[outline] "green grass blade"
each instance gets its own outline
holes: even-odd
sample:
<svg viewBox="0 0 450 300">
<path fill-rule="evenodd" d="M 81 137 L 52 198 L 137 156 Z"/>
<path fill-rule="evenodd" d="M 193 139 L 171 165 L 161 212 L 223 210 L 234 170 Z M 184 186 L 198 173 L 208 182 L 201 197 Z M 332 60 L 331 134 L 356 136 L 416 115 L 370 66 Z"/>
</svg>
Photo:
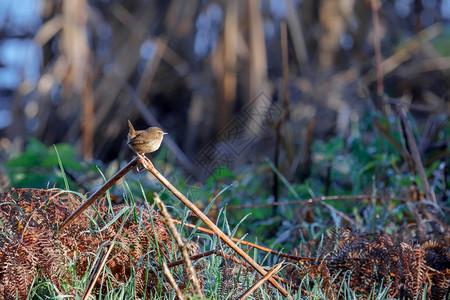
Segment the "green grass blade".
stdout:
<svg viewBox="0 0 450 300">
<path fill-rule="evenodd" d="M 59 167 L 61 171 L 65 186 L 66 190 L 70 190 L 66 174 L 65 173 L 63 165 L 57 148 L 56 145 L 53 145 L 56 152 L 57 157 L 58 161 Z"/>
</svg>

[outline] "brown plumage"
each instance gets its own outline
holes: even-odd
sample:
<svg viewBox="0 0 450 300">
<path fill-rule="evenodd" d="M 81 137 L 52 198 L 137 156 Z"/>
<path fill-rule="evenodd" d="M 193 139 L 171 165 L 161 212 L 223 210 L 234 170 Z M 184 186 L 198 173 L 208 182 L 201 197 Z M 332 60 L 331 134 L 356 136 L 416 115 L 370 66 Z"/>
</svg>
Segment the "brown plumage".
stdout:
<svg viewBox="0 0 450 300">
<path fill-rule="evenodd" d="M 128 120 L 129 127 L 130 127 L 128 135 L 128 140 L 127 144 L 134 152 L 139 153 L 150 153 L 158 150 L 161 144 L 163 137 L 166 133 L 158 127 L 149 127 L 148 129 L 135 131 L 135 130 L 131 122 Z"/>
</svg>

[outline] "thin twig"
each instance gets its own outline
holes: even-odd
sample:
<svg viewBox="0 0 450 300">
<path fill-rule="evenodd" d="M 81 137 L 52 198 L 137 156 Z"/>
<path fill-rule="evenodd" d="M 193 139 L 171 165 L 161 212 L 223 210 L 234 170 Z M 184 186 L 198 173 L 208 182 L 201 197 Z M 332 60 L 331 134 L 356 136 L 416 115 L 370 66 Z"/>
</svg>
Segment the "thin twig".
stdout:
<svg viewBox="0 0 450 300">
<path fill-rule="evenodd" d="M 201 258 L 212 255 L 212 254 L 216 254 L 219 252 L 215 249 L 210 251 L 209 251 L 199 254 L 191 256 L 188 258 L 192 261 L 195 261 Z M 186 262 L 185 261 L 184 259 L 180 259 L 180 260 L 175 261 L 167 264 L 168 267 L 171 268 L 182 264 Z M 163 270 L 163 267 L 161 266 L 157 267 L 156 266 L 156 270 Z"/>
<path fill-rule="evenodd" d="M 437 203 L 436 197 L 433 189 L 431 189 L 424 169 L 418 148 L 413 133 L 411 124 L 405 112 L 403 107 L 400 105 L 396 105 L 396 110 L 404 129 L 407 140 L 406 142 L 409 146 L 410 153 L 414 163 L 416 171 L 420 177 L 426 194 L 433 203 Z"/>
<path fill-rule="evenodd" d="M 86 209 L 92 204 L 101 196 L 116 182 L 137 165 L 140 161 L 135 156 L 130 162 L 119 171 L 95 192 L 80 206 L 60 225 L 58 231 L 60 232 L 63 230 L 76 218 Z"/>
<path fill-rule="evenodd" d="M 108 258 L 111 252 L 114 247 L 115 242 L 117 238 L 122 231 L 122 230 L 133 210 L 133 208 L 131 208 L 128 213 L 121 225 L 119 229 L 117 231 L 112 241 L 106 242 L 110 244 L 109 245 L 107 249 L 102 249 L 102 251 L 98 261 L 95 267 L 94 268 L 90 278 L 87 286 L 83 295 L 82 300 L 88 299 L 96 283 L 101 272 L 106 264 Z"/>
<path fill-rule="evenodd" d="M 182 300 L 184 300 L 185 299 L 183 294 L 178 286 L 175 281 L 166 263 L 167 262 L 163 262 L 163 267 L 164 273 L 166 276 L 169 282 L 175 290 L 179 299 Z"/>
<path fill-rule="evenodd" d="M 408 143 L 408 137 L 406 136 L 406 132 L 404 123 L 401 120 L 398 125 L 401 136 L 402 148 L 405 149 L 401 152 L 412 176 L 414 177 L 416 176 L 416 172 L 411 154 L 410 147 Z"/>
<path fill-rule="evenodd" d="M 186 248 L 186 244 L 183 242 L 181 237 L 177 229 L 172 221 L 171 216 L 166 207 L 157 194 L 155 193 L 154 200 L 162 215 L 164 222 L 168 227 L 174 238 L 182 254 L 183 259 L 186 264 L 188 275 L 194 287 L 196 294 L 203 298 L 202 292 L 196 272 L 191 261 L 188 253 Z"/>
<path fill-rule="evenodd" d="M 244 251 L 239 247 L 226 235 L 198 208 L 177 189 L 160 173 L 156 169 L 145 155 L 138 154 L 139 159 L 145 168 L 150 172 L 184 204 L 198 217 L 210 228 L 219 236 L 219 238 L 235 251 L 263 276 L 268 272 L 265 270 Z M 270 277 L 269 282 L 275 287 L 286 297 L 290 297 L 288 293 L 277 281 Z"/>
<path fill-rule="evenodd" d="M 108 242 L 109 244 L 108 249 L 107 247 L 106 252 L 103 248 L 97 263 L 89 280 L 89 282 L 81 299 L 83 300 L 88 299 L 97 281 L 99 276 L 101 273 L 114 246 L 114 242 Z"/>
<path fill-rule="evenodd" d="M 262 246 L 243 240 L 241 240 L 237 238 L 231 238 L 232 240 L 233 241 L 240 244 L 249 246 L 263 251 L 266 252 L 274 254 L 287 258 L 298 261 L 314 261 L 317 259 L 315 258 L 307 257 L 303 257 L 292 255 L 291 255 L 276 251 L 272 249 Z M 196 230 L 211 234 L 215 234 L 214 233 L 213 231 L 206 228 L 200 227 L 196 227 L 196 225 L 188 223 L 182 223 L 181 221 L 174 219 L 172 219 L 173 222 L 177 224 L 184 224 L 182 225 L 188 227 L 192 228 L 196 228 Z"/>
<path fill-rule="evenodd" d="M 339 200 L 354 199 L 358 199 L 362 200 L 365 199 L 369 199 L 373 196 L 369 195 L 336 195 L 334 196 L 325 196 L 317 197 L 306 199 L 299 200 L 286 202 L 281 202 L 265 204 L 257 205 L 248 205 L 234 206 L 230 206 L 225 209 L 230 210 L 250 208 L 263 208 L 275 206 L 294 205 L 300 204 L 309 203 L 319 202 L 327 200 Z"/>
<path fill-rule="evenodd" d="M 284 261 L 280 263 L 271 270 L 259 280 L 243 294 L 237 299 L 241 300 L 245 299 L 249 296 L 265 282 L 275 274 L 278 273 L 282 266 L 284 262 Z"/>
<path fill-rule="evenodd" d="M 344 213 L 338 210 L 331 205 L 325 202 L 320 202 L 320 203 L 331 211 L 338 215 L 342 218 L 344 219 L 355 227 L 356 227 L 361 230 L 365 229 L 364 228 L 351 218 L 349 217 Z"/>
<path fill-rule="evenodd" d="M 190 260 L 194 261 L 204 257 L 214 254 L 221 256 L 227 259 L 229 259 L 240 265 L 244 266 L 248 268 L 251 268 L 251 266 L 243 261 L 240 260 L 232 256 L 226 254 L 221 251 L 220 252 L 216 249 L 209 251 L 196 255 L 190 256 Z M 291 289 L 299 290 L 299 287 L 294 284 L 290 283 L 283 278 L 275 275 L 274 274 L 273 278 L 291 287 Z M 185 262 L 184 259 L 181 259 L 167 264 L 168 268 L 171 268 L 182 264 Z M 163 266 L 159 266 L 154 269 L 161 271 L 159 270 L 163 270 Z M 311 258 L 307 260 L 315 261 L 317 259 L 315 258 Z M 294 255 L 292 259 L 296 259 Z"/>
<path fill-rule="evenodd" d="M 229 255 L 226 254 L 220 251 L 219 250 L 217 254 L 223 257 L 224 258 L 231 260 L 234 262 L 247 268 L 251 268 L 251 266 L 247 263 L 236 258 L 236 257 Z M 294 284 L 289 282 L 285 279 L 276 275 L 271 276 L 276 280 L 277 280 L 291 287 L 291 289 L 299 290 L 299 288 L 298 286 Z"/>
<path fill-rule="evenodd" d="M 379 120 L 375 119 L 372 122 L 372 123 L 386 138 L 391 145 L 396 149 L 398 153 L 402 153 L 404 152 L 402 148 L 402 147 L 393 136 L 390 131 L 389 128 L 385 128 L 381 123 Z"/>
</svg>

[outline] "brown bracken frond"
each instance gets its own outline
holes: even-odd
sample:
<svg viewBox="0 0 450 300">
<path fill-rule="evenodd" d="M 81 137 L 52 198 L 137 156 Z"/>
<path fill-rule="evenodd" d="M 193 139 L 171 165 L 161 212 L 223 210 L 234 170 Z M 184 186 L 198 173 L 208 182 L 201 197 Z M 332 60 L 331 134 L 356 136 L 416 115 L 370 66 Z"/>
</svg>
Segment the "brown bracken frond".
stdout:
<svg viewBox="0 0 450 300">
<path fill-rule="evenodd" d="M 317 245 L 302 246 L 302 255 L 313 255 L 317 257 L 316 261 L 303 261 L 300 267 L 295 265 L 286 268 L 288 278 L 299 285 L 307 274 L 310 280 L 309 285 L 317 284 L 317 279 L 322 278 L 322 289 L 327 295 L 329 299 L 338 299 L 342 298 L 340 287 L 346 282 L 354 290 L 358 292 L 363 299 L 368 297 L 371 292 L 386 289 L 390 297 L 404 299 L 421 299 L 424 292 L 427 299 L 446 299 L 450 294 L 449 284 L 450 280 L 450 256 L 445 247 L 434 241 L 429 241 L 421 245 L 418 244 L 414 246 L 403 242 L 395 244 L 387 234 L 377 234 L 357 233 L 349 234 L 349 230 L 338 230 L 323 241 L 322 250 L 315 253 L 310 249 L 318 249 Z M 300 255 L 297 249 L 293 254 Z"/>
<path fill-rule="evenodd" d="M 79 204 L 79 200 L 70 193 L 54 190 L 22 189 L 12 189 L 0 197 L 0 299 L 25 299 L 35 276 L 46 278 L 52 282 L 59 290 L 63 291 L 62 283 L 71 284 L 74 278 L 69 277 L 69 269 L 74 263 L 78 278 L 90 271 L 94 260 L 90 253 L 97 253 L 102 244 L 113 239 L 122 223 L 123 216 L 101 231 L 99 229 L 104 227 L 126 206 L 122 205 L 113 206 L 111 215 L 108 211 L 107 201 L 103 198 L 95 205 L 96 209 L 89 209 L 63 231 L 56 234 L 57 227 Z M 158 213 L 143 207 L 136 207 L 137 214 L 142 216 L 141 220 L 127 219 L 121 233 L 115 241 L 120 245 L 114 248 L 106 265 L 113 277 L 112 284 L 119 284 L 134 276 L 138 295 L 150 294 L 156 286 L 158 276 L 151 272 L 147 275 L 148 265 L 160 265 L 161 261 L 155 261 L 151 253 L 156 250 L 168 259 L 174 253 L 166 253 L 172 248 L 172 241 Z M 188 244 L 190 255 L 195 254 L 191 249 L 199 249 Z M 96 220 L 98 227 L 94 227 L 92 219 Z M 97 293 L 101 291 L 98 284 Z"/>
</svg>

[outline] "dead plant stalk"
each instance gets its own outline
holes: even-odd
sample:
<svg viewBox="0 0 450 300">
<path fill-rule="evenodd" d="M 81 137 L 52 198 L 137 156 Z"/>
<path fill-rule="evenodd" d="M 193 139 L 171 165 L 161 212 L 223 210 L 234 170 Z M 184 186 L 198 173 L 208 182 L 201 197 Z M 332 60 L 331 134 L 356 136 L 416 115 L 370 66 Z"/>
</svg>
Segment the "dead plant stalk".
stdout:
<svg viewBox="0 0 450 300">
<path fill-rule="evenodd" d="M 225 234 L 198 208 L 177 189 L 160 173 L 156 169 L 150 161 L 145 155 L 138 154 L 140 161 L 144 167 L 150 172 L 168 189 L 199 218 L 223 241 L 236 252 L 254 268 L 263 276 L 267 275 L 267 271 L 265 270 L 254 260 L 244 251 L 239 247 Z M 270 277 L 269 282 L 275 287 L 286 297 L 291 298 L 287 291 L 274 279 Z"/>
<path fill-rule="evenodd" d="M 280 263 L 271 270 L 259 280 L 243 294 L 237 299 L 242 300 L 243 300 L 247 298 L 249 296 L 255 291 L 265 282 L 269 279 L 275 274 L 278 273 L 282 266 L 284 262 L 284 261 Z"/>
<path fill-rule="evenodd" d="M 59 227 L 58 231 L 60 232 L 63 230 L 76 218 L 86 209 L 91 205 L 101 196 L 116 182 L 137 165 L 139 161 L 137 157 L 134 157 L 130 162 L 119 171 L 104 184 L 95 192 L 69 216 Z"/>
<path fill-rule="evenodd" d="M 176 283 L 174 278 L 171 273 L 166 263 L 167 262 L 163 262 L 163 270 L 169 282 L 175 290 L 177 295 L 180 300 L 184 300 L 185 299 L 183 294 L 180 289 Z"/>
<path fill-rule="evenodd" d="M 176 227 L 172 221 L 172 218 L 165 205 L 156 193 L 154 199 L 157 206 L 161 212 L 164 222 L 171 232 L 178 246 L 181 253 L 186 266 L 189 277 L 194 287 L 196 294 L 203 298 L 203 296 L 198 278 L 196 272 L 194 268 L 191 260 L 187 251 L 186 245 L 183 241 Z"/>
<path fill-rule="evenodd" d="M 409 151 L 414 163 L 417 172 L 422 182 L 426 194 L 430 201 L 432 201 L 435 205 L 437 202 L 436 197 L 434 191 L 430 186 L 428 180 L 422 161 L 415 138 L 413 133 L 412 126 L 408 118 L 404 109 L 400 104 L 395 107 L 398 117 L 399 115 L 400 120 L 403 125 L 404 134 L 405 138 L 405 142 L 409 147 Z M 405 150 L 408 151 L 408 149 Z"/>
</svg>

